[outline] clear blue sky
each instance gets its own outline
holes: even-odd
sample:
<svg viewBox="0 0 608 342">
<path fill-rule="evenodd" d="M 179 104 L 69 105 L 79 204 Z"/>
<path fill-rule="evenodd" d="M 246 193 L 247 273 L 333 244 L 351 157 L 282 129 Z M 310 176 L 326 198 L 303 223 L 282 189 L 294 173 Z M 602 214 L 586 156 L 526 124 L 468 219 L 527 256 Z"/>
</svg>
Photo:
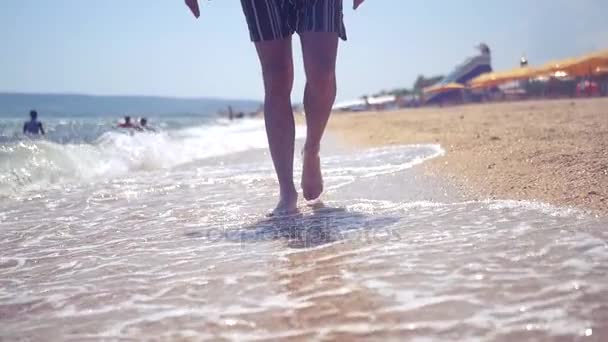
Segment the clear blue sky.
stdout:
<svg viewBox="0 0 608 342">
<path fill-rule="evenodd" d="M 194 20 L 181 0 L 3 0 L 0 9 L 0 91 L 41 92 L 69 92 L 99 94 L 161 95 L 185 97 L 211 96 L 218 97 L 261 99 L 263 94 L 257 57 L 248 36 L 239 0 L 202 1 L 202 19 Z M 450 72 L 453 67 L 474 53 L 473 46 L 482 41 L 492 47 L 495 69 L 514 67 L 524 52 L 532 64 L 541 64 L 549 60 L 572 56 L 608 47 L 608 0 L 533 0 L 489 1 L 467 0 L 454 1 L 442 0 L 411 1 L 405 0 L 368 0 L 356 13 L 351 10 L 351 0 L 345 0 L 345 15 L 349 41 L 341 46 L 338 69 L 339 85 L 338 99 L 344 100 L 384 89 L 411 85 L 419 73 L 429 75 Z M 300 98 L 304 82 L 301 67 L 297 66 L 295 98 Z M 300 63 L 300 53 L 296 52 L 296 63 Z"/>
</svg>

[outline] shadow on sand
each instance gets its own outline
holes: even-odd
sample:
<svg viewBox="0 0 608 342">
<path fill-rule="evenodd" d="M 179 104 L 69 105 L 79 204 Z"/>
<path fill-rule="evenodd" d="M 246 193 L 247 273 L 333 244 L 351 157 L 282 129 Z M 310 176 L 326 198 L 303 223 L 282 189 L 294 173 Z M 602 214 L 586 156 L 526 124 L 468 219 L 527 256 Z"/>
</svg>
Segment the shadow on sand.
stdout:
<svg viewBox="0 0 608 342">
<path fill-rule="evenodd" d="M 227 229 L 221 232 L 215 231 L 212 239 L 209 231 L 190 232 L 185 235 L 192 238 L 205 238 L 209 241 L 228 241 L 242 243 L 251 243 L 281 240 L 286 241 L 288 247 L 301 249 L 312 248 L 344 240 L 358 240 L 362 242 L 387 241 L 395 240 L 398 236 L 396 232 L 388 227 L 399 221 L 399 217 L 366 214 L 341 208 L 325 206 L 322 202 L 311 207 L 311 210 L 288 216 L 266 218 L 257 222 L 234 229 Z"/>
</svg>

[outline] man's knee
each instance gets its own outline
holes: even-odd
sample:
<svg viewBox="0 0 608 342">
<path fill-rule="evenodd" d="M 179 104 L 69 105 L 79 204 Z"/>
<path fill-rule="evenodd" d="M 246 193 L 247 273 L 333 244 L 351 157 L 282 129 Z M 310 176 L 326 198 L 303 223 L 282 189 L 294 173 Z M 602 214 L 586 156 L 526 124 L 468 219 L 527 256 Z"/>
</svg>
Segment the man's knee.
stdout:
<svg viewBox="0 0 608 342">
<path fill-rule="evenodd" d="M 335 86 L 336 79 L 335 64 L 333 61 L 319 61 L 310 64 L 306 70 L 307 82 L 312 85 L 316 87 L 330 87 Z"/>
<path fill-rule="evenodd" d="M 266 95 L 276 96 L 290 95 L 293 83 L 293 66 L 290 64 L 276 63 L 278 64 L 263 65 L 263 72 Z"/>
</svg>

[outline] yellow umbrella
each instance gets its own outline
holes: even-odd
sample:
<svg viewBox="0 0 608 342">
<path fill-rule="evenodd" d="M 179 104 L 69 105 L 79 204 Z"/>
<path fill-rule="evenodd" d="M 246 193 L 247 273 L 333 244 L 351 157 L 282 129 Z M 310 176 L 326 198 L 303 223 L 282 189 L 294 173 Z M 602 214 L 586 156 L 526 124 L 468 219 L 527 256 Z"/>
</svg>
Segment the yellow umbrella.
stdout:
<svg viewBox="0 0 608 342">
<path fill-rule="evenodd" d="M 574 58 L 567 59 L 556 61 L 552 61 L 546 64 L 535 70 L 534 74 L 537 76 L 546 76 L 555 74 L 557 72 L 566 72 L 574 66 L 580 61 Z"/>
<path fill-rule="evenodd" d="M 579 76 L 587 76 L 595 73 L 595 70 L 599 68 L 608 67 L 608 50 L 596 53 L 587 55 L 577 59 L 575 62 L 568 66 L 565 71 L 572 75 Z"/>
<path fill-rule="evenodd" d="M 424 89 L 424 93 L 427 94 L 436 94 L 449 91 L 465 89 L 466 88 L 464 85 L 457 83 L 451 83 L 447 84 L 442 84 L 429 87 Z"/>
<path fill-rule="evenodd" d="M 564 72 L 573 76 L 587 76 L 594 73 L 594 70 L 608 65 L 608 50 L 607 50 L 577 58 L 571 58 L 559 61 L 549 62 L 537 70 L 536 75 L 551 75 L 557 72 Z"/>
<path fill-rule="evenodd" d="M 493 85 L 499 80 L 500 76 L 498 72 L 489 72 L 491 73 L 486 73 L 479 76 L 469 81 L 469 85 L 473 88 L 480 88 L 489 87 Z"/>
<path fill-rule="evenodd" d="M 487 88 L 513 81 L 528 79 L 535 76 L 548 75 L 553 75 L 557 72 L 564 72 L 570 75 L 578 76 L 582 76 L 605 73 L 608 68 L 608 49 L 578 58 L 570 58 L 562 60 L 549 62 L 539 68 L 521 67 L 510 70 L 483 74 L 469 81 L 469 86 L 474 89 L 481 88 Z"/>
<path fill-rule="evenodd" d="M 504 82 L 508 82 L 522 80 L 531 78 L 534 74 L 534 70 L 528 67 L 519 67 L 506 72 L 502 73 L 501 77 L 501 81 Z"/>
<path fill-rule="evenodd" d="M 470 81 L 471 88 L 486 88 L 499 85 L 503 83 L 520 80 L 528 79 L 534 75 L 534 70 L 530 68 L 526 67 L 520 67 L 515 69 L 499 72 L 494 72 L 481 75 L 474 79 Z"/>
</svg>

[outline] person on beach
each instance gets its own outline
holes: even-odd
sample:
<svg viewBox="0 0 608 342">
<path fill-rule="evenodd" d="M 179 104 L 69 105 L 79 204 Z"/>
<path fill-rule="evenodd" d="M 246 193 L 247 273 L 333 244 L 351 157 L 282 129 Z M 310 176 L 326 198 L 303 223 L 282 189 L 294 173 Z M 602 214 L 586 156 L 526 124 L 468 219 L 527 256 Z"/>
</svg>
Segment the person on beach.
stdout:
<svg viewBox="0 0 608 342">
<path fill-rule="evenodd" d="M 45 132 L 43 126 L 41 122 L 37 120 L 37 115 L 38 115 L 36 110 L 31 110 L 30 113 L 30 120 L 24 123 L 23 130 L 23 134 L 30 135 L 45 135 Z"/>
<path fill-rule="evenodd" d="M 343 19 L 343 0 L 240 0 L 250 33 L 250 38 L 254 42 L 261 66 L 265 93 L 264 110 L 265 122 L 270 151 L 279 184 L 280 196 L 278 203 L 272 214 L 278 215 L 296 212 L 298 195 L 293 179 L 293 170 L 295 131 L 295 124 L 291 101 L 291 93 L 293 84 L 292 35 L 298 33 L 301 41 L 306 82 L 303 102 L 306 115 L 307 133 L 303 152 L 303 172 L 301 182 L 304 198 L 309 201 L 319 198 L 323 190 L 323 182 L 319 155 L 321 139 L 325 130 L 336 95 L 336 60 L 339 39 L 347 40 Z M 198 0 L 184 0 L 196 18 L 200 16 Z M 365 0 L 353 0 L 353 8 L 357 9 Z"/>
</svg>

